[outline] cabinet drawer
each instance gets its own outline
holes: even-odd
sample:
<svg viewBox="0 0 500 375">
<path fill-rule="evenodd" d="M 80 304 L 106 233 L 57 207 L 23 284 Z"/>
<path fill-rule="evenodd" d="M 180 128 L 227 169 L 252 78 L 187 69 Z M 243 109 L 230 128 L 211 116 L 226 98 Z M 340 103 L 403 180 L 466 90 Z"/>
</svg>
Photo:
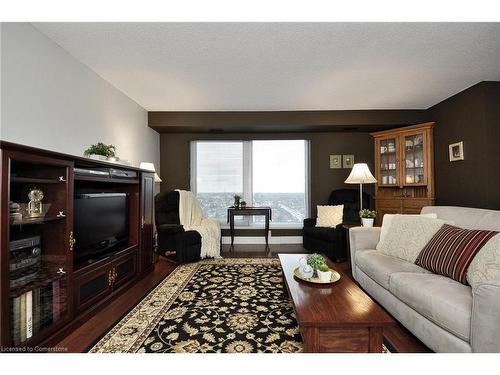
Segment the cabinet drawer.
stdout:
<svg viewBox="0 0 500 375">
<path fill-rule="evenodd" d="M 399 199 L 389 199 L 387 200 L 378 200 L 376 201 L 377 207 L 381 208 L 382 209 L 396 209 L 400 210 L 401 208 L 401 200 Z"/>
<path fill-rule="evenodd" d="M 432 205 L 432 201 L 427 199 L 405 199 L 407 200 L 403 200 L 403 208 L 406 209 L 420 209 L 425 206 Z"/>
</svg>

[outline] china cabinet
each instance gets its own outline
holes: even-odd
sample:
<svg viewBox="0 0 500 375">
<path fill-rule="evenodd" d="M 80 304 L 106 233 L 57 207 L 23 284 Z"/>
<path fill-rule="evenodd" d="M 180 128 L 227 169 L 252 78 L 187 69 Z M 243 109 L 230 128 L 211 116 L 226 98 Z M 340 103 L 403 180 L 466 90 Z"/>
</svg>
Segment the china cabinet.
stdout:
<svg viewBox="0 0 500 375">
<path fill-rule="evenodd" d="M 420 213 L 421 208 L 428 205 L 434 205 L 435 198 L 434 179 L 433 134 L 433 122 L 371 133 L 374 139 L 375 157 L 375 176 L 377 180 L 375 188 L 375 202 L 378 220 L 380 222 L 384 214 L 391 213 L 400 213 L 411 214 Z"/>
</svg>

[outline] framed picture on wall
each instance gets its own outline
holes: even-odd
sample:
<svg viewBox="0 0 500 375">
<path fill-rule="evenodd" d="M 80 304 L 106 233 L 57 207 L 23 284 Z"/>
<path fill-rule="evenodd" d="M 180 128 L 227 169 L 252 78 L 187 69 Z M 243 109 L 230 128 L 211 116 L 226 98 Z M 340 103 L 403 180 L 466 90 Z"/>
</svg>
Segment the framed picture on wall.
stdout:
<svg viewBox="0 0 500 375">
<path fill-rule="evenodd" d="M 352 168 L 354 164 L 354 155 L 343 155 L 343 168 Z"/>
<path fill-rule="evenodd" d="M 464 160 L 464 159 L 463 141 L 455 143 L 449 145 L 449 160 L 451 161 L 455 161 Z"/>
<path fill-rule="evenodd" d="M 330 169 L 337 169 L 342 168 L 342 155 L 330 155 Z"/>
</svg>

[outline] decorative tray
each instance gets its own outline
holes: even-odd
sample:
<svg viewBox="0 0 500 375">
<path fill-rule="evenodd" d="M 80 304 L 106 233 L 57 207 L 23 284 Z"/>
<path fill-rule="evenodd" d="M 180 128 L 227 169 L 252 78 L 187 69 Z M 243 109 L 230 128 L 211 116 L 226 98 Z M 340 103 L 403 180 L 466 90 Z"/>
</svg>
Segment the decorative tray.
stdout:
<svg viewBox="0 0 500 375">
<path fill-rule="evenodd" d="M 329 270 L 332 272 L 331 280 L 323 281 L 316 277 L 310 278 L 305 278 L 300 274 L 299 267 L 294 268 L 294 276 L 301 280 L 312 283 L 319 284 L 329 284 L 337 282 L 341 278 L 340 274 L 332 269 Z"/>
</svg>

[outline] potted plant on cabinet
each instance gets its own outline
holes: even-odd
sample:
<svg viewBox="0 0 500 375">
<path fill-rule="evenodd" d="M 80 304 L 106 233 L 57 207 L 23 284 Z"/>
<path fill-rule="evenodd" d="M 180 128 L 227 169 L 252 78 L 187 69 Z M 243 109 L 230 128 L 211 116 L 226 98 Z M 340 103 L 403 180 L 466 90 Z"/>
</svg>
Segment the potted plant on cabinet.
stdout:
<svg viewBox="0 0 500 375">
<path fill-rule="evenodd" d="M 363 228 L 364 227 L 373 227 L 375 217 L 376 217 L 377 212 L 372 210 L 366 209 L 364 209 L 359 211 L 359 215 L 361 219 Z"/>
<path fill-rule="evenodd" d="M 116 161 L 116 147 L 113 145 L 107 145 L 101 142 L 93 145 L 83 152 L 85 157 L 91 158 L 99 160 L 103 160 Z"/>
</svg>

